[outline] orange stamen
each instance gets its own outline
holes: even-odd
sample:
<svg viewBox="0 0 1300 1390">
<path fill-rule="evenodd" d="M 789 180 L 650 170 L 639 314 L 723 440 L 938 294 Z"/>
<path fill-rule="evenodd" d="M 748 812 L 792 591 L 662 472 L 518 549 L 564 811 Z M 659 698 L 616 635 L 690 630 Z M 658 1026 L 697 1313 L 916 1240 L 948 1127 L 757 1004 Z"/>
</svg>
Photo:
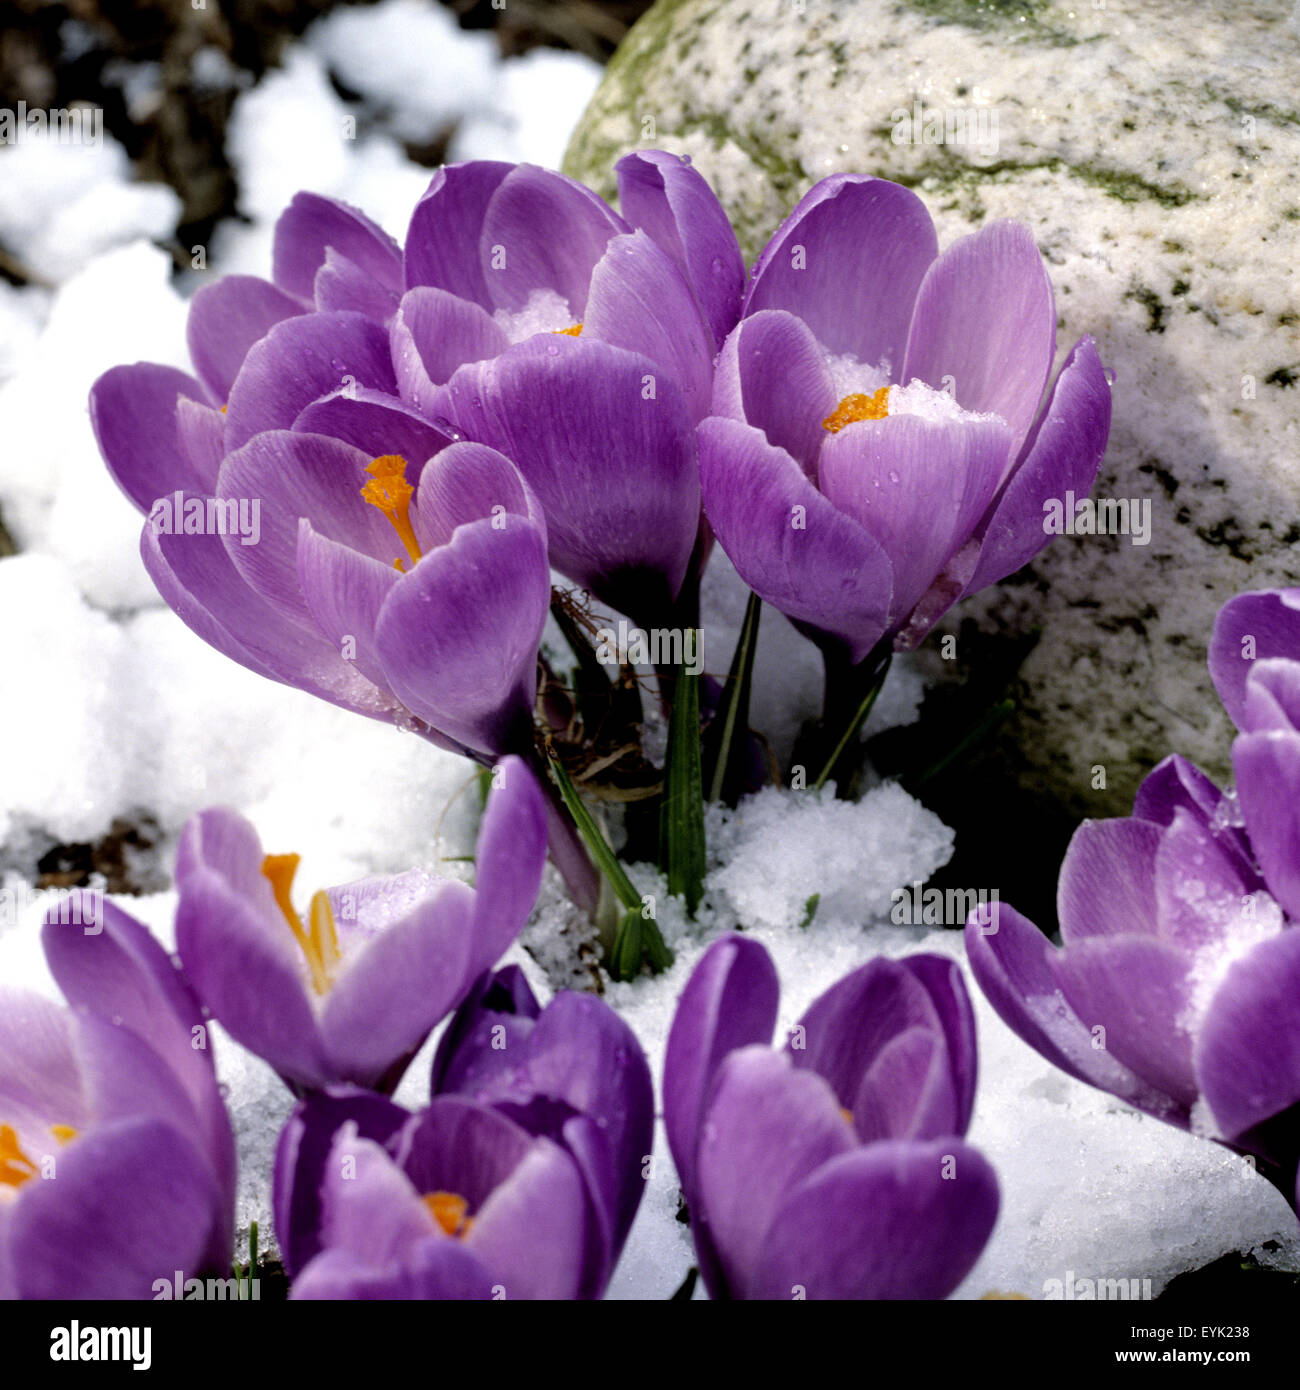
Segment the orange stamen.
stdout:
<svg viewBox="0 0 1300 1390">
<path fill-rule="evenodd" d="M 15 1129 L 8 1125 L 0 1125 L 0 1187 L 18 1188 L 39 1175 L 38 1165 L 25 1153 L 20 1144 Z M 54 1125 L 49 1128 L 60 1145 L 65 1145 L 77 1136 L 77 1129 L 64 1125 Z"/>
<path fill-rule="evenodd" d="M 832 413 L 822 421 L 823 429 L 836 434 L 847 425 L 863 421 L 884 419 L 888 416 L 887 403 L 890 388 L 886 386 L 879 389 L 869 396 L 861 393 L 848 395 L 843 398 Z"/>
<path fill-rule="evenodd" d="M 310 911 L 310 931 L 305 931 L 292 903 L 292 885 L 300 860 L 297 854 L 265 856 L 261 871 L 271 884 L 276 901 L 308 965 L 313 987 L 321 996 L 329 992 L 340 956 L 336 928 L 327 894 L 321 890 L 312 897 Z"/>
<path fill-rule="evenodd" d="M 580 336 L 583 330 L 583 323 L 579 322 L 568 327 L 551 331 L 555 334 L 575 337 Z"/>
<path fill-rule="evenodd" d="M 462 1239 L 468 1234 L 473 1224 L 473 1219 L 468 1216 L 469 1204 L 465 1198 L 457 1194 L 439 1191 L 425 1195 L 423 1200 L 437 1224 L 447 1235 Z"/>
<path fill-rule="evenodd" d="M 375 458 L 366 469 L 373 479 L 361 488 L 360 494 L 364 501 L 375 506 L 383 512 L 401 540 L 412 562 L 418 562 L 422 554 L 409 517 L 409 505 L 415 491 L 405 479 L 406 460 L 396 455 L 386 455 Z M 405 573 L 405 568 L 400 559 L 395 562 L 396 568 Z"/>
</svg>

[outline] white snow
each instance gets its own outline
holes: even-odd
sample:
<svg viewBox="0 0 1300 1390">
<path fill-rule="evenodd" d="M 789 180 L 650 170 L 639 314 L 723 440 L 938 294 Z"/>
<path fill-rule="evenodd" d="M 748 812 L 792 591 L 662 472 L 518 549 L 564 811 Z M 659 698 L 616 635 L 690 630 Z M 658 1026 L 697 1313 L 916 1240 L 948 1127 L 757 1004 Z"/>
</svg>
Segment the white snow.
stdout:
<svg viewBox="0 0 1300 1390">
<path fill-rule="evenodd" d="M 169 255 L 148 243 L 172 238 L 180 205 L 170 189 L 135 182 L 120 146 L 67 147 L 27 140 L 0 152 L 0 244 L 50 288 L 0 289 L 0 513 L 23 553 L 0 562 L 0 980 L 55 994 L 40 952 L 36 861 L 53 844 L 101 838 L 116 819 L 155 827 L 161 843 L 149 866 L 166 871 L 183 821 L 201 806 L 225 802 L 251 818 L 269 851 L 300 851 L 303 889 L 416 866 L 458 875 L 474 840 L 468 765 L 409 736 L 250 674 L 207 647 L 160 604 L 138 559 L 139 518 L 108 478 L 93 442 L 84 401 L 92 379 L 111 364 L 142 359 L 185 365 L 183 296 L 216 272 L 267 273 L 272 219 L 300 187 L 346 198 L 399 236 L 430 175 L 402 150 L 454 127 L 451 157 L 525 158 L 553 166 L 599 71 L 589 60 L 549 51 L 500 62 L 491 36 L 460 33 L 437 6 L 387 0 L 371 8 L 335 12 L 289 49 L 284 65 L 238 96 L 228 140 L 246 222 L 223 223 L 205 251 L 208 268 L 173 283 Z M 1003 1211 L 991 1244 L 959 1295 L 1011 1290 L 1042 1298 L 1047 1280 L 1092 1277 L 1167 1278 L 1234 1250 L 1300 1268 L 1294 1220 L 1274 1190 L 1219 1147 L 1177 1132 L 1063 1076 L 1008 1033 L 972 986 L 980 1021 L 982 1079 L 972 1136 L 999 1169 Z M 875 785 L 856 806 L 807 792 L 769 789 L 732 812 L 709 811 L 712 865 L 698 920 L 690 923 L 649 866 L 631 868 L 678 960 L 666 976 L 606 987 L 606 997 L 642 1036 L 657 1082 L 675 997 L 710 939 L 741 927 L 769 947 L 783 979 L 782 1030 L 827 986 L 876 952 L 937 951 L 961 959 L 961 935 L 888 926 L 889 891 L 927 877 L 952 854 L 952 832 L 897 786 Z M 242 1167 L 239 1222 L 258 1219 L 269 1240 L 269 1157 L 291 1097 L 266 1067 L 216 1031 L 218 1064 L 239 1136 Z M 821 697 L 818 653 L 778 613 L 763 611 L 751 718 L 782 761 Z M 639 1218 L 613 1285 L 613 1297 L 668 1297 L 693 1260 L 662 1138 Z M 591 936 L 551 876 L 523 944 L 511 950 L 545 1000 L 551 988 L 595 982 Z M 724 676 L 747 596 L 725 556 L 715 552 L 702 596 L 706 670 Z M 922 655 L 897 660 L 867 732 L 915 720 L 924 687 Z M 172 947 L 173 893 L 122 900 Z M 413 1107 L 424 1100 L 431 1040 L 397 1095 Z M 210 86 L 244 86 L 210 51 L 199 66 Z M 131 75 L 139 101 L 148 99 L 148 72 Z M 359 101 L 344 101 L 329 83 L 330 71 Z"/>
</svg>

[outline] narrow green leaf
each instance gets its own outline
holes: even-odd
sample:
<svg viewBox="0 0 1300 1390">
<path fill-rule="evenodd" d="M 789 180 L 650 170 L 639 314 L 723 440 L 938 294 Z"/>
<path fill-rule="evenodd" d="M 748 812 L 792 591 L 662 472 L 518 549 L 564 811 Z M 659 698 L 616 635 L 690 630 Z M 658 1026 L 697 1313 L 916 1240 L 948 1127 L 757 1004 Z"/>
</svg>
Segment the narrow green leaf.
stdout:
<svg viewBox="0 0 1300 1390">
<path fill-rule="evenodd" d="M 943 771 L 981 740 L 994 728 L 1013 712 L 1016 707 L 1015 701 L 1008 698 L 997 703 L 951 748 L 932 763 L 912 781 L 911 786 L 919 787 Z"/>
<path fill-rule="evenodd" d="M 736 765 L 743 748 L 749 721 L 750 694 L 762 604 L 756 593 L 751 593 L 733 655 L 721 704 L 714 718 L 705 752 L 704 781 L 708 788 L 708 799 L 715 802 L 725 800 L 731 806 L 738 800 L 739 769 Z"/>
<path fill-rule="evenodd" d="M 682 665 L 676 671 L 674 698 L 669 724 L 664 787 L 660 813 L 660 865 L 666 875 L 670 893 L 684 897 L 689 915 L 693 916 L 702 895 L 706 863 L 699 707 L 699 676 Z"/>
<path fill-rule="evenodd" d="M 821 894 L 817 892 L 810 895 L 805 904 L 803 917 L 800 923 L 800 928 L 807 928 L 815 918 L 819 906 Z"/>
<path fill-rule="evenodd" d="M 608 880 L 614 892 L 625 908 L 640 910 L 643 902 L 578 793 L 567 773 L 557 759 L 550 758 L 550 767 L 563 801 L 596 865 Z"/>
<path fill-rule="evenodd" d="M 632 980 L 640 971 L 643 960 L 643 924 L 640 909 L 629 909 L 620 922 L 616 935 L 610 963 L 611 972 L 615 980 Z"/>
<path fill-rule="evenodd" d="M 675 955 L 665 942 L 653 918 L 643 919 L 642 930 L 645 955 L 654 973 L 660 973 L 668 968 L 674 963 Z"/>
</svg>

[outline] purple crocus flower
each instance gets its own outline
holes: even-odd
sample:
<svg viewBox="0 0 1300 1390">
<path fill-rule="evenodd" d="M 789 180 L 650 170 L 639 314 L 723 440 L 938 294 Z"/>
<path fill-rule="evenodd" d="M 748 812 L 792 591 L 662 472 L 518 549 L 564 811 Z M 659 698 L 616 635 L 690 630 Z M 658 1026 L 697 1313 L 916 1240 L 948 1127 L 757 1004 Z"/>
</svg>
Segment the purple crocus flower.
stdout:
<svg viewBox="0 0 1300 1390">
<path fill-rule="evenodd" d="M 709 412 L 714 356 L 737 319 L 745 271 L 734 232 L 710 188 L 688 162 L 661 152 L 637 152 L 617 164 L 622 218 L 579 183 L 533 166 L 478 162 L 439 170 L 413 217 L 404 254 L 407 290 L 393 327 L 393 356 L 402 393 L 436 421 L 509 455 L 533 487 L 547 516 L 552 563 L 562 574 L 648 627 L 668 621 L 671 604 L 681 598 L 690 623 L 711 538 L 701 523 L 697 463 L 691 426 Z"/>
<path fill-rule="evenodd" d="M 679 1001 L 668 1041 L 664 1070 L 664 1117 L 668 1138 L 689 1211 L 702 1276 L 713 1298 L 943 1299 L 962 1281 L 987 1241 L 999 1209 L 997 1179 L 984 1157 L 961 1140 L 969 1123 L 976 1078 L 975 1023 L 958 967 L 942 957 L 919 955 L 898 962 L 877 958 L 846 976 L 813 1003 L 780 1051 L 770 1049 L 780 993 L 775 968 L 762 945 L 734 934 L 713 944 L 696 967 Z"/>
<path fill-rule="evenodd" d="M 277 1152 L 274 1186 L 276 1229 L 293 1281 L 292 1297 L 312 1299 L 569 1299 L 599 1295 L 605 1277 L 591 1199 L 579 1161 L 557 1141 L 533 1133 L 496 1108 L 458 1096 L 437 1096 L 425 1111 L 413 1115 L 381 1097 L 350 1089 L 335 1089 L 303 1100 L 286 1123 Z"/>
<path fill-rule="evenodd" d="M 51 913 L 43 932 L 47 961 L 73 1010 L 23 991 L 0 990 L 0 1298 L 148 1299 L 158 1281 L 228 1271 L 232 1251 L 235 1162 L 233 1137 L 217 1087 L 204 1017 L 187 981 L 144 927 L 114 905 L 83 894 L 76 911 Z"/>
<path fill-rule="evenodd" d="M 1225 794 L 1195 766 L 1176 755 L 1164 760 L 1141 784 L 1131 818 L 1084 822 L 1072 839 L 1061 869 L 1057 903 L 1063 945 L 1054 947 L 1033 924 L 1004 903 L 993 920 L 976 913 L 966 926 L 971 967 L 994 1008 L 1018 1035 L 1061 1069 L 1170 1124 L 1218 1141 L 1253 1160 L 1295 1207 L 1299 1146 L 1295 1118 L 1300 1100 L 1300 933 L 1293 925 L 1300 903 L 1295 810 L 1300 783 L 1300 662 L 1272 655 L 1286 646 L 1300 655 L 1300 625 L 1287 626 L 1295 591 L 1241 597 L 1222 610 L 1211 651 L 1211 674 L 1243 733 L 1234 744 L 1235 793 Z M 1257 637 L 1261 660 L 1243 661 L 1242 635 Z"/>
<path fill-rule="evenodd" d="M 543 798 L 523 761 L 511 758 L 502 763 L 480 827 L 476 858 L 476 888 L 414 870 L 392 877 L 368 879 L 315 893 L 305 918 L 299 916 L 290 896 L 297 855 L 265 856 L 254 829 L 233 811 L 204 810 L 182 832 L 176 872 L 178 890 L 177 941 L 183 963 L 203 1002 L 241 1044 L 270 1063 L 297 1093 L 341 1080 L 378 1090 L 392 1090 L 432 1028 L 463 999 L 471 986 L 517 936 L 533 908 L 546 856 Z"/>
<path fill-rule="evenodd" d="M 643 1166 L 652 1149 L 654 1108 L 651 1076 L 642 1049 L 628 1025 L 601 1000 L 587 994 L 563 990 L 542 1010 L 518 967 L 511 966 L 482 979 L 454 1017 L 440 1041 L 430 1080 L 433 1097 L 455 1093 L 494 1107 L 533 1134 L 549 1136 L 569 1151 L 580 1167 L 591 1197 L 591 1234 L 596 1246 L 588 1256 L 589 1295 L 606 1283 L 633 1223 L 645 1186 Z"/>
<path fill-rule="evenodd" d="M 1051 285 L 1029 228 L 1014 222 L 993 222 L 938 254 L 936 234 L 923 202 L 906 187 L 863 175 L 841 174 L 822 180 L 807 193 L 762 251 L 748 286 L 741 319 L 717 361 L 711 417 L 698 429 L 705 510 L 720 543 L 754 591 L 785 613 L 842 666 L 859 664 L 884 639 L 900 650 L 915 646 L 954 602 L 1019 569 L 1046 543 L 1045 503 L 1089 492 L 1107 441 L 1111 407 L 1108 381 L 1090 336 L 1076 342 L 1044 402 L 1057 331 Z"/>
</svg>

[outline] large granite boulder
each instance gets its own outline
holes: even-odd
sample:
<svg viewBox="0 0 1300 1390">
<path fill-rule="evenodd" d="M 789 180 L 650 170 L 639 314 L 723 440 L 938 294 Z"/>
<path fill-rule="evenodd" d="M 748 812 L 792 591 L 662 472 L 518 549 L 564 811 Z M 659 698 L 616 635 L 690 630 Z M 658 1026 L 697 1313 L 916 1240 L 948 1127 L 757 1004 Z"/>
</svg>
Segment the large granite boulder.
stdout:
<svg viewBox="0 0 1300 1390">
<path fill-rule="evenodd" d="M 916 187 L 937 221 L 942 246 L 992 218 L 1016 217 L 1031 225 L 1055 282 L 1062 352 L 1083 332 L 1093 333 L 1115 377 L 1112 439 L 1094 497 L 1150 503 L 1150 535 L 1061 535 L 1033 564 L 965 609 L 993 634 L 1042 633 L 1022 669 L 1024 702 L 1005 738 L 1053 797 L 1094 814 L 1123 810 L 1144 770 L 1173 749 L 1225 774 L 1230 730 L 1205 673 L 1205 647 L 1218 605 L 1241 589 L 1300 582 L 1300 36 L 1290 1 L 1209 0 L 660 0 L 625 40 L 573 140 L 565 168 L 612 196 L 611 163 L 629 148 L 659 146 L 689 155 L 722 196 L 750 257 L 812 182 L 837 169 L 870 172 Z"/>
</svg>

